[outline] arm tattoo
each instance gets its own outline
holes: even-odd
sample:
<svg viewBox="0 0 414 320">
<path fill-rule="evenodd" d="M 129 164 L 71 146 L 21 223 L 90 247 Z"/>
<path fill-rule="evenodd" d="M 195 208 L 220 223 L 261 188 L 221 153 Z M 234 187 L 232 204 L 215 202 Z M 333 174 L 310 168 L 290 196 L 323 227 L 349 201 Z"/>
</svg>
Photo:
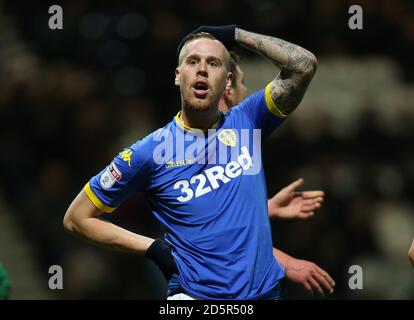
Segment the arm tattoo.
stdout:
<svg viewBox="0 0 414 320">
<path fill-rule="evenodd" d="M 242 46 L 252 50 L 270 59 L 281 71 L 271 83 L 270 91 L 272 99 L 278 108 L 285 114 L 292 112 L 301 101 L 308 86 L 316 70 L 317 64 L 316 58 L 312 53 L 301 47 L 283 40 L 277 38 L 246 31 L 236 27 L 236 41 Z"/>
</svg>

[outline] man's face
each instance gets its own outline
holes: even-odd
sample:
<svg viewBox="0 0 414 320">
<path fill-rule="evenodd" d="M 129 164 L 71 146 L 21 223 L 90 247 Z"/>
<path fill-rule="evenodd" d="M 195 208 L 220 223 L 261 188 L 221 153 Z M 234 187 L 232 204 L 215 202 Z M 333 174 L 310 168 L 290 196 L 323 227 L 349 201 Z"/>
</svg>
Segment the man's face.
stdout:
<svg viewBox="0 0 414 320">
<path fill-rule="evenodd" d="M 180 90 L 183 104 L 199 111 L 203 111 L 218 107 L 218 103 L 225 89 L 230 88 L 231 82 L 231 73 L 227 71 L 225 63 L 224 47 L 221 43 L 215 40 L 206 38 L 200 38 L 192 41 L 185 45 L 182 63 L 176 70 L 175 84 L 180 87 Z"/>
</svg>

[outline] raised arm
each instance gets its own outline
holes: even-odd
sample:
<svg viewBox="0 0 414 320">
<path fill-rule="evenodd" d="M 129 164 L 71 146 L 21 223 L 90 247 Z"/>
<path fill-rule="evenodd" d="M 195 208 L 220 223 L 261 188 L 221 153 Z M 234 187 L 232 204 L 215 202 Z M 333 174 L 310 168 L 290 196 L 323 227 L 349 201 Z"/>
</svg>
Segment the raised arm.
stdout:
<svg viewBox="0 0 414 320">
<path fill-rule="evenodd" d="M 278 116 L 284 117 L 294 110 L 301 101 L 308 86 L 313 77 L 317 67 L 317 59 L 311 52 L 299 46 L 275 37 L 267 36 L 244 30 L 235 25 L 227 25 L 223 26 L 201 26 L 182 39 L 177 49 L 177 54 L 179 54 L 183 46 L 191 34 L 202 32 L 206 32 L 211 34 L 225 45 L 229 51 L 237 44 L 260 54 L 269 59 L 280 69 L 280 72 L 271 83 L 270 90 L 271 98 L 278 112 Z"/>
<path fill-rule="evenodd" d="M 282 113 L 282 116 L 287 115 L 295 109 L 301 101 L 308 86 L 313 77 L 317 67 L 317 59 L 312 53 L 301 47 L 280 39 L 247 31 L 237 27 L 235 29 L 235 41 L 240 45 L 256 52 L 269 59 L 280 69 L 280 72 L 272 82 L 270 88 L 271 97 L 278 110 Z"/>
</svg>

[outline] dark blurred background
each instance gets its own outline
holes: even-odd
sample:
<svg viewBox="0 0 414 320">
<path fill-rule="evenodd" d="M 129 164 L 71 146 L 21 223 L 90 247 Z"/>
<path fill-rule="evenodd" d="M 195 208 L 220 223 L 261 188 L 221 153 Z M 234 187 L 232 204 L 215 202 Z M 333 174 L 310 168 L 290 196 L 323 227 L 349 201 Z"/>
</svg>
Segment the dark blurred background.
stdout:
<svg viewBox="0 0 414 320">
<path fill-rule="evenodd" d="M 218 25 L 235 23 L 247 30 L 274 36 L 296 43 L 315 53 L 319 63 L 318 71 L 303 102 L 296 112 L 266 143 L 264 158 L 269 197 L 300 176 L 306 180 L 303 189 L 323 189 L 326 193 L 325 202 L 314 218 L 304 221 L 272 221 L 274 244 L 292 256 L 312 260 L 329 272 L 337 283 L 334 299 L 414 299 L 414 271 L 408 261 L 407 252 L 414 235 L 414 1 L 285 0 L 101 1 L 31 2 L 2 0 L 0 6 L 0 257 L 11 278 L 12 299 L 165 299 L 166 284 L 157 268 L 142 256 L 108 251 L 95 247 L 66 234 L 62 226 L 63 215 L 72 200 L 88 180 L 105 166 L 121 150 L 171 120 L 180 108 L 179 92 L 173 83 L 177 61 L 175 50 L 182 37 L 202 24 Z M 107 219 L 128 229 L 152 237 L 160 236 L 163 232 L 143 198 L 137 195 Z M 261 88 L 274 77 L 276 71 L 266 60 L 240 49 L 249 92 Z M 63 266 L 64 289 L 51 291 L 48 286 L 48 270 L 51 265 Z M 48 8 L 56 3 L 63 7 L 63 30 L 50 30 Z M 363 8 L 363 30 L 350 30 L 348 8 L 355 3 Z M 350 266 L 357 264 L 363 268 L 363 290 L 351 290 L 348 285 Z M 287 284 L 287 299 L 308 298 L 301 288 Z"/>
</svg>

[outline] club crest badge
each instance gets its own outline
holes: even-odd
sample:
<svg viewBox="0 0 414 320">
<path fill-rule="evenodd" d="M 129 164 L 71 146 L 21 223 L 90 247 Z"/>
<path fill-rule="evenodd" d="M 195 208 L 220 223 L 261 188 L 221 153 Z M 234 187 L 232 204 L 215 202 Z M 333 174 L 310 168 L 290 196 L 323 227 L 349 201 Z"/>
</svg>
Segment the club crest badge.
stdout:
<svg viewBox="0 0 414 320">
<path fill-rule="evenodd" d="M 235 147 L 237 143 L 237 137 L 235 132 L 231 129 L 224 129 L 219 132 L 218 137 L 219 141 L 228 146 Z"/>
</svg>

